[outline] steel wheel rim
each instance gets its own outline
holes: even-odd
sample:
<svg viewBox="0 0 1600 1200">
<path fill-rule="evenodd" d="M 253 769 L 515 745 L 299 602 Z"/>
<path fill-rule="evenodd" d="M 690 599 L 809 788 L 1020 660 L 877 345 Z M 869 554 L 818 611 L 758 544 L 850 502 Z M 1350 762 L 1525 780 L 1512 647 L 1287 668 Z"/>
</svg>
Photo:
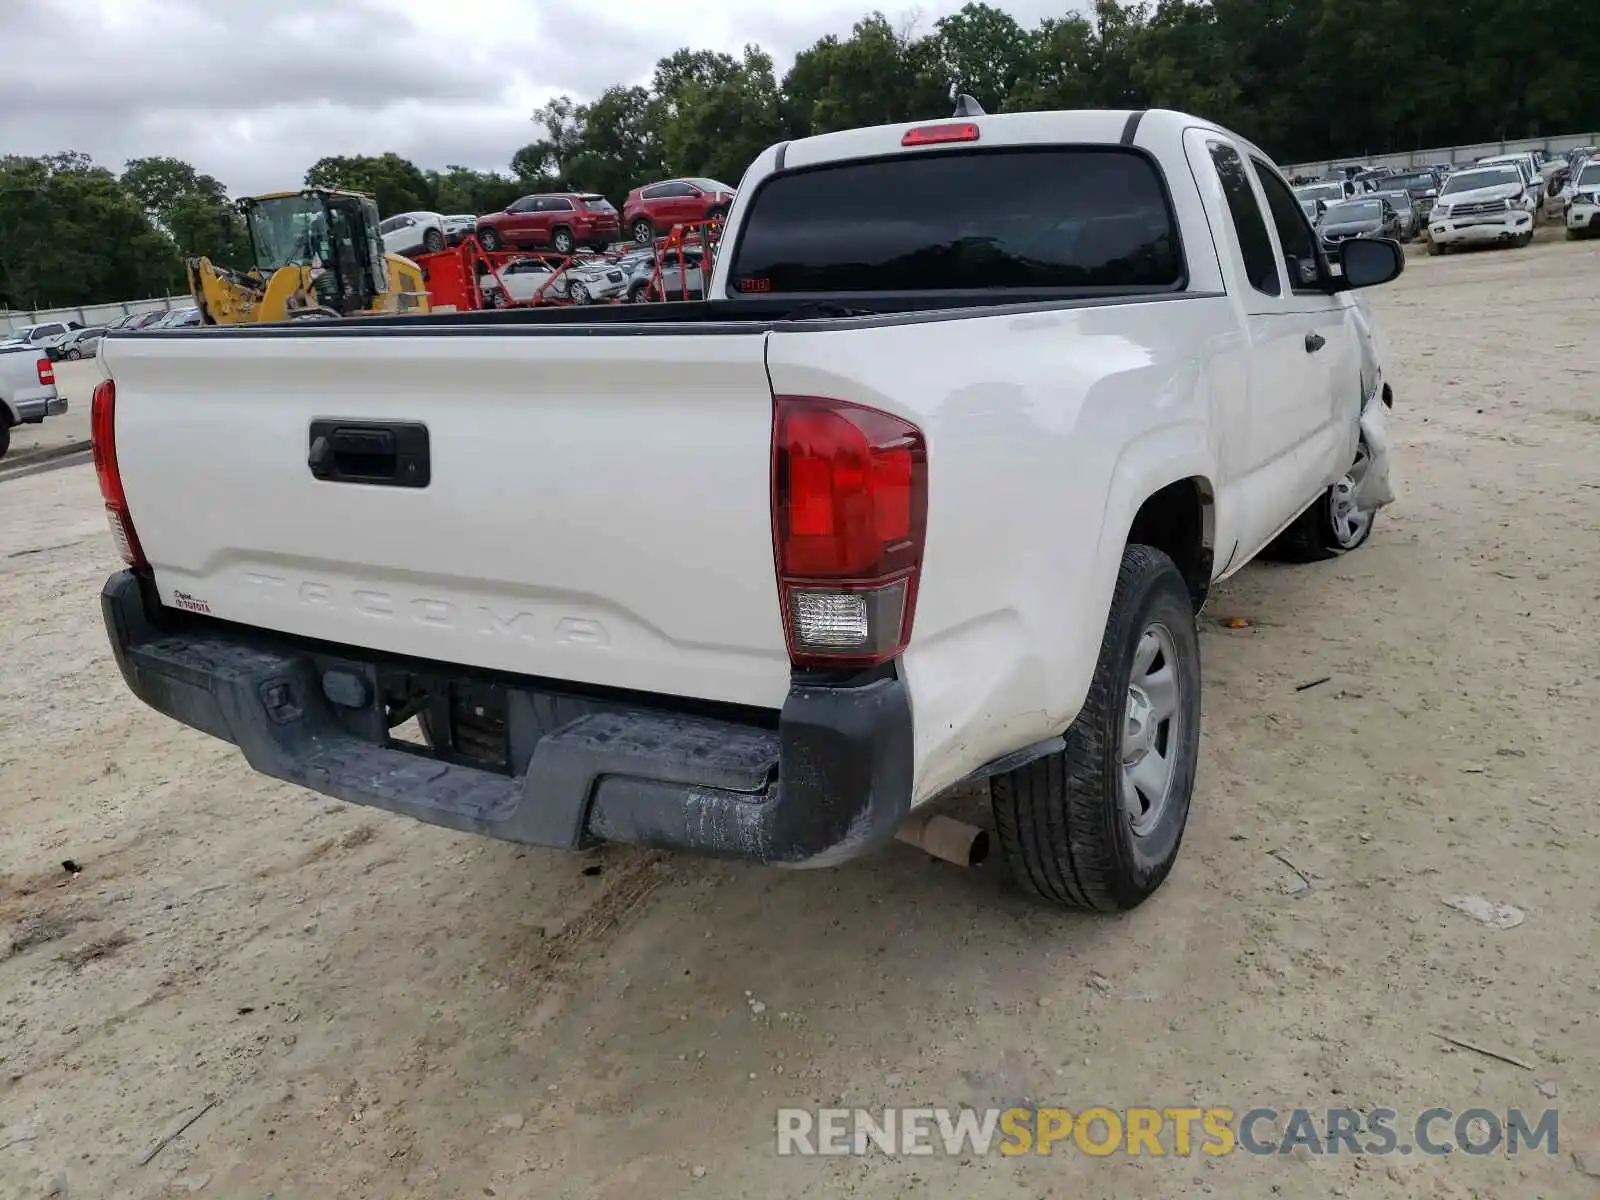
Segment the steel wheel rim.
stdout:
<svg viewBox="0 0 1600 1200">
<path fill-rule="evenodd" d="M 1364 441 L 1359 444 L 1355 460 L 1344 477 L 1332 486 L 1330 497 L 1330 513 L 1331 531 L 1336 544 L 1342 549 L 1348 549 L 1360 543 L 1370 527 L 1372 514 L 1361 508 L 1356 498 L 1359 487 L 1364 481 L 1370 467 L 1370 453 Z"/>
<path fill-rule="evenodd" d="M 1188 684 L 1180 665 L 1174 636 L 1165 625 L 1155 621 L 1146 627 L 1137 643 L 1127 688 L 1122 729 L 1119 793 L 1122 812 L 1136 838 L 1148 837 L 1159 827 L 1172 800 L 1179 772 L 1178 758 L 1183 741 L 1182 691 Z"/>
</svg>

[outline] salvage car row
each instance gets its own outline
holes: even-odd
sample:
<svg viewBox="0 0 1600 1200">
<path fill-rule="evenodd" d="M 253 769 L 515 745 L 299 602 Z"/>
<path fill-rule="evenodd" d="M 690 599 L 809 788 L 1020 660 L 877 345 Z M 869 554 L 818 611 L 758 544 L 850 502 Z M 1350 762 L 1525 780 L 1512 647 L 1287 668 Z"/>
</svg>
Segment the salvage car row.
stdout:
<svg viewBox="0 0 1600 1200">
<path fill-rule="evenodd" d="M 737 190 L 713 179 L 695 177 L 667 180 L 631 190 L 620 212 L 602 195 L 576 191 L 529 194 L 514 201 L 500 211 L 481 215 L 410 212 L 389 217 L 378 227 L 387 253 L 435 253 L 474 235 L 485 250 L 493 252 L 505 249 L 549 249 L 566 256 L 585 246 L 601 252 L 626 236 L 636 245 L 647 246 L 675 226 L 722 220 L 731 206 Z"/>
<path fill-rule="evenodd" d="M 1432 256 L 1461 246 L 1495 244 L 1515 247 L 1528 245 L 1540 220 L 1559 211 L 1569 240 L 1587 236 L 1600 225 L 1600 151 L 1589 147 L 1570 152 L 1562 159 L 1544 159 L 1532 152 L 1485 157 L 1472 164 L 1429 166 L 1396 173 L 1384 167 L 1365 170 L 1347 168 L 1342 177 L 1300 183 L 1295 196 L 1315 224 L 1325 250 L 1336 254 L 1340 243 L 1350 238 L 1380 236 L 1406 241 L 1423 237 Z"/>
</svg>

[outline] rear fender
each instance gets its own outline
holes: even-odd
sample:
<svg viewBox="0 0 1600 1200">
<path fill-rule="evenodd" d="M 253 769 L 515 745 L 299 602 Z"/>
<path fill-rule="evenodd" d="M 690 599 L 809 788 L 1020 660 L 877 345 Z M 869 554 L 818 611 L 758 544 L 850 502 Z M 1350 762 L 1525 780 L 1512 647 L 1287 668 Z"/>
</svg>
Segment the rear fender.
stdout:
<svg viewBox="0 0 1600 1200">
<path fill-rule="evenodd" d="M 7 426 L 16 426 L 21 420 L 19 411 L 6 399 L 0 397 L 0 416 Z"/>
<path fill-rule="evenodd" d="M 1202 422 L 1186 421 L 1153 429 L 1131 442 L 1122 452 L 1113 473 L 1098 551 L 1096 578 L 1113 585 L 1135 516 L 1148 498 L 1169 485 L 1187 479 L 1203 480 L 1210 495 L 1215 496 L 1216 462 L 1210 451 L 1210 432 Z M 1216 534 L 1214 506 L 1208 504 L 1202 526 L 1206 547 L 1214 552 Z M 1213 579 L 1220 563 L 1213 563 Z M 1111 592 L 1106 588 L 1106 603 Z"/>
</svg>

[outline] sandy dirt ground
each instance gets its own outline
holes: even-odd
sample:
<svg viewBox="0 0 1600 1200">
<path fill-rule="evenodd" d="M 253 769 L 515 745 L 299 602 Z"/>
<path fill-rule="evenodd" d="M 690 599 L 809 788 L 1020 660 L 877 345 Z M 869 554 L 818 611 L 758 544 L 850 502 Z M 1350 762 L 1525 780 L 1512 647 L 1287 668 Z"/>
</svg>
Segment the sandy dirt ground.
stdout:
<svg viewBox="0 0 1600 1200">
<path fill-rule="evenodd" d="M 1206 739 L 1188 841 L 1169 885 L 1139 912 L 1114 920 L 1062 915 L 1021 900 L 998 864 L 964 873 L 901 845 L 841 870 L 792 874 L 614 848 L 577 858 L 484 842 L 333 802 L 252 775 L 234 751 L 142 708 L 126 691 L 106 650 L 96 592 L 114 563 L 90 468 L 77 465 L 0 485 L 0 1195 L 303 1197 L 1283 1197 L 1551 1198 L 1600 1194 L 1600 1126 L 1600 817 L 1594 771 L 1600 589 L 1600 244 L 1413 259 L 1403 280 L 1374 297 L 1394 345 L 1399 498 L 1360 553 L 1319 567 L 1252 566 L 1221 589 L 1204 615 Z M 1404 1123 L 1429 1107 L 1560 1110 L 1560 1152 L 1476 1157 L 1093 1157 L 781 1159 L 774 1154 L 777 1107 L 844 1104 L 1394 1107 Z M 1519 907 L 1520 926 L 1491 929 L 1444 903 L 1464 893 Z M 184 1133 L 141 1166 L 158 1141 L 214 1101 Z M 1453 1047 L 1440 1033 L 1518 1061 Z"/>
</svg>

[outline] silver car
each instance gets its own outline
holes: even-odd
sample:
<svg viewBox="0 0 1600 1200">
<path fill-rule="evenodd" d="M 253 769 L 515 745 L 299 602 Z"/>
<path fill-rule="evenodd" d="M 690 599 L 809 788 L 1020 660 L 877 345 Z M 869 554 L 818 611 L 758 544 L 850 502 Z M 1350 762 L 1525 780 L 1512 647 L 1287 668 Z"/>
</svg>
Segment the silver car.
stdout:
<svg viewBox="0 0 1600 1200">
<path fill-rule="evenodd" d="M 59 345 L 58 354 L 60 358 L 75 361 L 96 356 L 101 338 L 106 331 L 105 327 L 90 327 L 73 331 L 66 336 Z"/>
<path fill-rule="evenodd" d="M 703 250 L 690 245 L 682 250 L 671 249 L 663 251 L 660 257 L 659 283 L 657 282 L 654 256 L 646 256 L 629 283 L 628 299 L 633 303 L 691 300 L 703 299 L 705 284 L 703 266 Z"/>
</svg>

